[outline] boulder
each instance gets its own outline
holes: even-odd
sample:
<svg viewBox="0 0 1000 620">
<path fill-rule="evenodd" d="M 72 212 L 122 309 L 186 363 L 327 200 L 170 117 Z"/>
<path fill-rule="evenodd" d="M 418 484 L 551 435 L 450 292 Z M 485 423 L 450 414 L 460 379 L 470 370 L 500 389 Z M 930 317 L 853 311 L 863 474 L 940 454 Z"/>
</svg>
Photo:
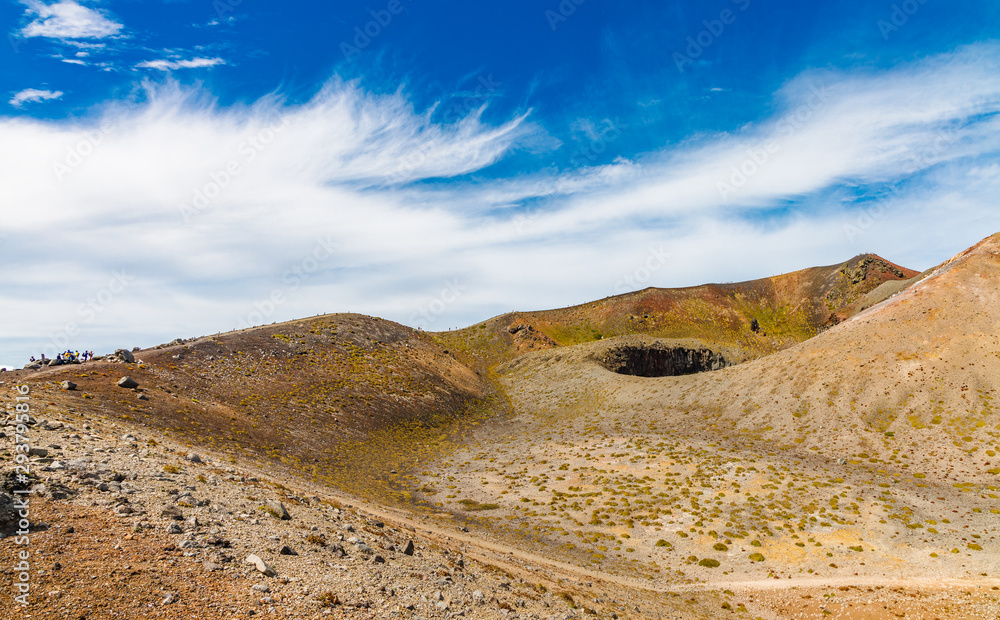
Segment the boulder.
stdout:
<svg viewBox="0 0 1000 620">
<path fill-rule="evenodd" d="M 77 388 L 77 384 L 69 380 L 61 381 L 61 389 L 66 390 L 74 390 Z"/>
<path fill-rule="evenodd" d="M 266 508 L 269 513 L 281 520 L 290 520 L 291 518 L 283 503 L 276 501 L 271 501 L 267 503 Z"/>
<path fill-rule="evenodd" d="M 29 363 L 24 366 L 24 369 L 38 370 L 42 368 L 41 364 L 37 363 Z"/>
<path fill-rule="evenodd" d="M 276 573 L 273 568 L 268 565 L 264 560 L 255 554 L 251 554 L 245 559 L 245 564 L 253 565 L 256 570 L 269 577 L 275 577 Z"/>
<path fill-rule="evenodd" d="M 126 363 L 135 363 L 135 359 L 133 355 L 129 350 L 125 349 L 117 349 L 114 355 L 118 357 L 122 361 Z"/>
<path fill-rule="evenodd" d="M 169 519 L 176 520 L 180 521 L 184 519 L 184 515 L 180 508 L 173 506 L 168 506 L 163 509 L 161 513 L 161 517 Z"/>
<path fill-rule="evenodd" d="M 138 387 L 139 383 L 130 377 L 126 376 L 119 379 L 117 383 L 118 386 L 127 389 L 132 389 Z"/>
</svg>

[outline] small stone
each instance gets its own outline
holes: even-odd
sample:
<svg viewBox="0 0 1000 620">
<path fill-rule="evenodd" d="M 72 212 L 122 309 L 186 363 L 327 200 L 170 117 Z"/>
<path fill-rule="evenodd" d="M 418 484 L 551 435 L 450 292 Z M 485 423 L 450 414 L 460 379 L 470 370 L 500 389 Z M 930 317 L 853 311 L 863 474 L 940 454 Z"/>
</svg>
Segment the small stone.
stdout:
<svg viewBox="0 0 1000 620">
<path fill-rule="evenodd" d="M 131 507 L 125 504 L 121 504 L 114 508 L 113 513 L 117 516 L 127 516 L 133 513 L 133 511 Z"/>
<path fill-rule="evenodd" d="M 117 383 L 118 386 L 127 389 L 131 389 L 135 388 L 139 386 L 138 382 L 130 377 L 126 376 L 119 379 Z"/>
<path fill-rule="evenodd" d="M 271 501 L 267 503 L 266 507 L 269 513 L 281 520 L 290 520 L 291 518 L 283 503 L 276 501 Z"/>
<path fill-rule="evenodd" d="M 294 556 L 299 555 L 290 547 L 286 545 L 281 547 L 279 551 L 279 555 Z"/>
<path fill-rule="evenodd" d="M 373 561 L 373 563 L 378 564 L 383 564 L 385 563 L 385 559 L 383 556 L 379 555 L 375 555 Z"/>
<path fill-rule="evenodd" d="M 44 448 L 38 447 L 32 447 L 29 451 L 29 456 L 45 457 L 48 456 L 48 450 Z"/>
<path fill-rule="evenodd" d="M 61 381 L 61 389 L 69 391 L 75 390 L 77 388 L 77 384 L 69 380 Z"/>
<path fill-rule="evenodd" d="M 202 563 L 203 568 L 207 571 L 212 572 L 222 570 L 222 566 L 216 563 L 207 560 Z"/>
<path fill-rule="evenodd" d="M 175 523 L 171 523 L 167 529 L 167 533 L 176 535 L 184 533 L 179 525 Z"/>
<path fill-rule="evenodd" d="M 177 600 L 177 596 L 172 593 L 168 593 L 161 603 L 161 605 L 167 605 L 171 604 Z"/>
<path fill-rule="evenodd" d="M 475 590 L 472 594 L 473 601 L 477 603 L 485 603 L 485 596 L 481 590 Z"/>
<path fill-rule="evenodd" d="M 149 399 L 147 395 L 143 393 L 139 393 L 138 395 L 137 393 L 137 399 L 143 401 L 148 401 Z"/>
<path fill-rule="evenodd" d="M 414 554 L 414 545 L 411 539 L 407 543 L 402 552 L 406 555 L 411 556 Z"/>
<path fill-rule="evenodd" d="M 268 585 L 262 584 L 254 584 L 251 589 L 256 592 L 265 593 L 269 593 L 270 589 Z"/>
<path fill-rule="evenodd" d="M 188 453 L 186 457 L 188 461 L 195 463 L 199 463 L 199 464 L 203 462 L 201 458 L 198 454 L 194 453 Z"/>
<path fill-rule="evenodd" d="M 175 520 L 180 521 L 184 520 L 184 516 L 182 510 L 175 506 L 168 506 L 163 509 L 161 513 L 161 517 Z"/>
<path fill-rule="evenodd" d="M 273 568 L 268 565 L 264 560 L 255 554 L 251 554 L 246 558 L 245 563 L 253 565 L 256 570 L 270 577 L 274 577 L 276 573 Z"/>
</svg>

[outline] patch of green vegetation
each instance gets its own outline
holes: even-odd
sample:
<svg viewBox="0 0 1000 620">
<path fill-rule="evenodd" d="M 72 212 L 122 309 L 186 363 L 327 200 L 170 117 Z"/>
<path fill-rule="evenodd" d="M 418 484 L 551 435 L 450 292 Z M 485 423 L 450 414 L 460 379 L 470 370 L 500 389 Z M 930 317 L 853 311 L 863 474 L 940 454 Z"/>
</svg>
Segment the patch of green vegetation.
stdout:
<svg viewBox="0 0 1000 620">
<path fill-rule="evenodd" d="M 487 503 L 480 503 L 475 500 L 469 499 L 463 499 L 458 501 L 466 510 L 473 511 L 480 511 L 495 510 L 500 508 L 499 504 Z"/>
</svg>

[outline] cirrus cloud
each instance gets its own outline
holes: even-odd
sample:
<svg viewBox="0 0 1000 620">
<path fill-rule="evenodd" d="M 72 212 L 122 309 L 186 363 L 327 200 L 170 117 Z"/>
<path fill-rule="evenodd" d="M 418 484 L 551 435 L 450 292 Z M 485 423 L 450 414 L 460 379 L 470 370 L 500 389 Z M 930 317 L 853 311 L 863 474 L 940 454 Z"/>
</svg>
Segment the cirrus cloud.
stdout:
<svg viewBox="0 0 1000 620">
<path fill-rule="evenodd" d="M 145 68 L 163 71 L 168 71 L 182 69 L 206 68 L 226 64 L 225 60 L 217 57 L 209 58 L 198 57 L 185 60 L 171 60 L 161 59 L 145 61 L 134 66 L 137 68 Z"/>
</svg>

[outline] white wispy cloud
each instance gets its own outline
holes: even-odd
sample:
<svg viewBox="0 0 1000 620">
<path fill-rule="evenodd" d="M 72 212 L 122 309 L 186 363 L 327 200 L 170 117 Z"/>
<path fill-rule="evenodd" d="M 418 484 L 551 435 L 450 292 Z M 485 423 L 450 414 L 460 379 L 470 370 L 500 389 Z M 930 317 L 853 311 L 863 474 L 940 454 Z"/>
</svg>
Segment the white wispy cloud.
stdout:
<svg viewBox="0 0 1000 620">
<path fill-rule="evenodd" d="M 638 158 L 565 172 L 529 172 L 497 180 L 470 178 L 545 132 L 526 113 L 491 126 L 476 111 L 451 123 L 435 123 L 429 111 L 415 109 L 404 92 L 375 96 L 354 83 L 333 80 L 307 103 L 291 105 L 275 94 L 250 105 L 221 107 L 209 92 L 168 83 L 150 88 L 141 105 L 111 105 L 88 123 L 0 119 L 0 196 L 9 238 L 0 248 L 5 265 L 41 246 L 61 248 L 57 253 L 36 253 L 0 293 L 0 322 L 22 337 L 10 346 L 41 348 L 79 319 L 80 305 L 98 297 L 113 270 L 126 269 L 135 280 L 72 338 L 83 347 L 147 345 L 170 339 L 331 311 L 360 311 L 414 324 L 448 284 L 462 290 L 456 300 L 424 325 L 432 330 L 461 325 L 509 310 L 559 306 L 614 294 L 626 276 L 644 286 L 675 286 L 767 276 L 795 268 L 839 262 L 857 252 L 873 250 L 920 270 L 1000 229 L 994 197 L 1000 189 L 1000 49 L 982 45 L 882 72 L 821 72 L 799 76 L 777 95 L 777 114 L 731 132 L 702 136 Z M 668 252 L 672 258 L 654 273 L 636 279 L 651 252 Z M 889 196 L 872 209 L 874 194 Z"/>
<path fill-rule="evenodd" d="M 61 91 L 54 91 L 28 88 L 17 93 L 9 100 L 9 104 L 15 107 L 21 107 L 24 103 L 33 102 L 38 102 L 46 100 L 53 100 L 61 98 L 64 93 Z"/>
<path fill-rule="evenodd" d="M 63 0 L 49 4 L 36 0 L 26 0 L 21 3 L 27 7 L 26 14 L 31 21 L 19 33 L 26 38 L 38 37 L 67 40 L 76 39 L 102 39 L 119 35 L 124 25 L 114 20 L 104 11 L 88 7 L 72 0 Z"/>
<path fill-rule="evenodd" d="M 145 61 L 137 64 L 135 68 L 147 68 L 162 71 L 168 71 L 182 69 L 205 68 L 219 65 L 226 64 L 222 58 L 203 58 L 199 57 L 185 60 L 172 60 L 160 59 Z"/>
</svg>

